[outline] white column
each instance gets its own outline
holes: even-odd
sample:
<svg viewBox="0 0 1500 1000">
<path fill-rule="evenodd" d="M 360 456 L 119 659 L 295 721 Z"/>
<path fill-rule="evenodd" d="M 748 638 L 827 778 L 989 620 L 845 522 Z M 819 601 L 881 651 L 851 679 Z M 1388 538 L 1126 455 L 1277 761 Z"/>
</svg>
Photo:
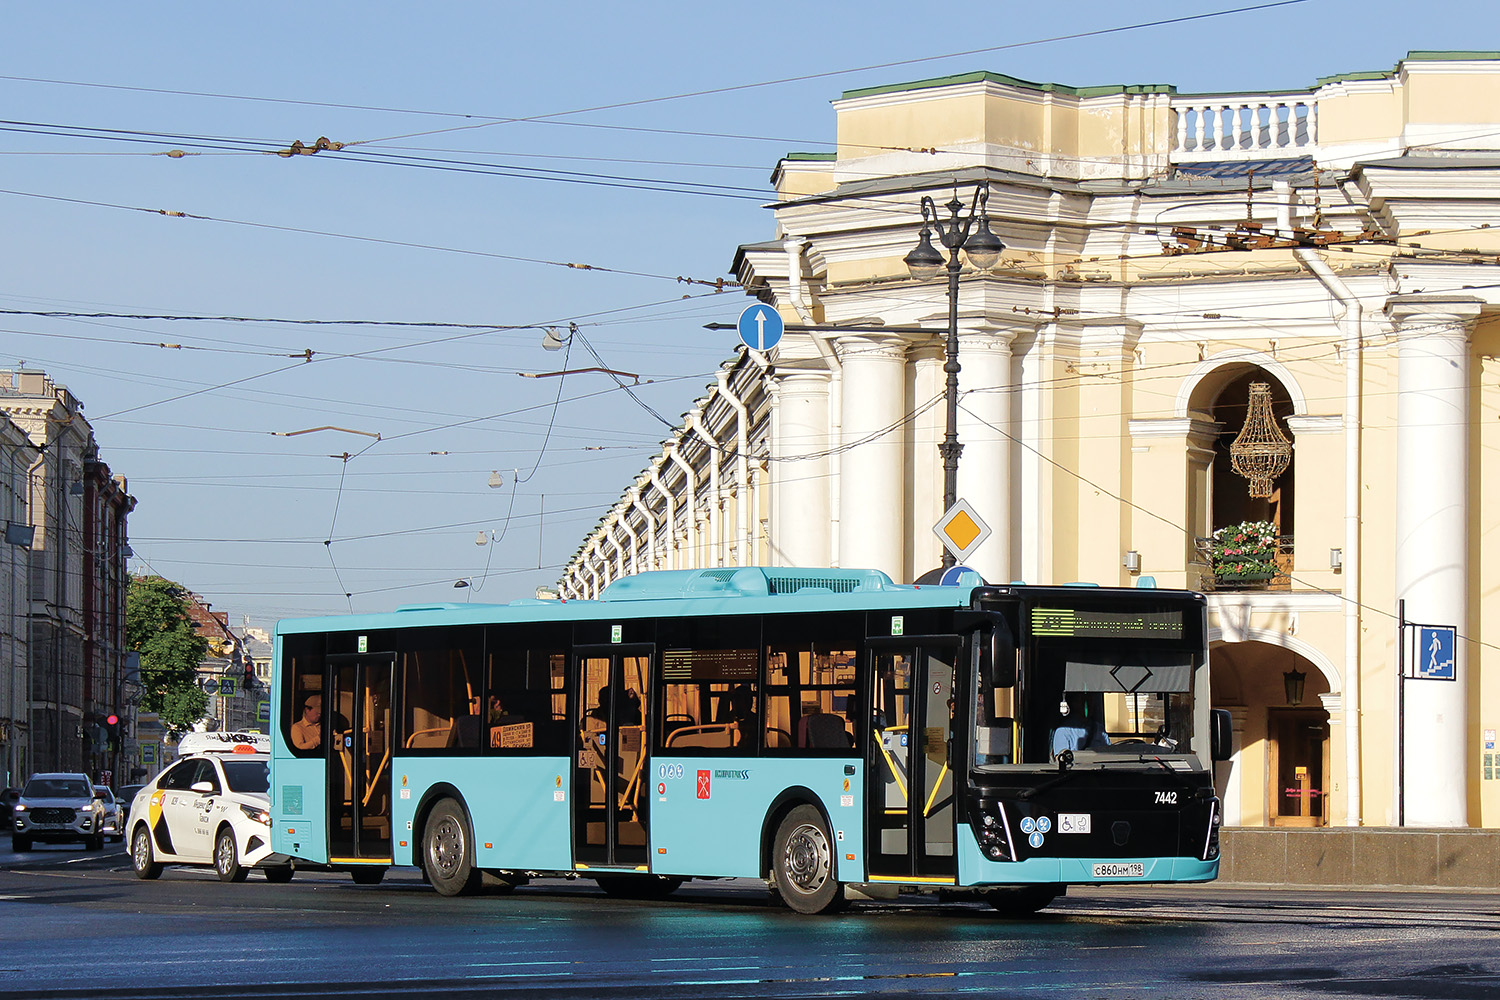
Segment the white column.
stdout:
<svg viewBox="0 0 1500 1000">
<path fill-rule="evenodd" d="M 772 514 L 768 534 L 773 566 L 829 566 L 831 546 L 828 465 L 829 436 L 828 373 L 819 371 L 778 370 L 773 377 L 773 433 L 771 439 Z"/>
<path fill-rule="evenodd" d="M 837 346 L 843 370 L 842 405 L 841 509 L 840 513 L 839 562 L 842 567 L 880 569 L 899 582 L 907 582 L 909 575 L 905 566 L 903 445 L 907 432 L 905 420 L 905 347 L 900 337 L 872 334 L 838 338 Z"/>
<path fill-rule="evenodd" d="M 962 451 L 959 463 L 958 496 L 966 500 L 993 531 L 987 540 L 964 561 L 988 582 L 1005 583 L 1017 577 L 1011 550 L 1011 527 L 1013 440 L 1012 412 L 1013 402 L 1011 334 L 995 331 L 961 334 L 959 357 L 961 368 L 959 385 L 961 394 L 957 428 Z"/>
<path fill-rule="evenodd" d="M 942 566 L 943 547 L 932 529 L 943 513 L 943 468 L 939 445 L 944 435 L 945 411 L 942 400 L 945 389 L 943 334 L 935 334 L 934 343 L 908 350 L 909 406 L 914 411 L 936 400 L 935 404 L 913 417 L 909 438 L 908 456 L 909 504 L 910 565 L 914 578 Z"/>
<path fill-rule="evenodd" d="M 1455 681 L 1407 680 L 1405 687 L 1405 817 L 1408 827 L 1462 827 L 1467 825 L 1468 743 L 1466 640 L 1468 576 L 1468 365 L 1470 324 L 1480 311 L 1480 300 L 1471 296 L 1411 295 L 1392 299 L 1385 310 L 1398 325 L 1398 372 L 1395 584 L 1409 621 L 1456 626 L 1460 637 L 1455 646 Z"/>
<path fill-rule="evenodd" d="M 1249 709 L 1245 707 L 1235 706 L 1228 708 L 1232 721 L 1232 740 L 1230 760 L 1217 764 L 1215 768 L 1217 774 L 1226 775 L 1221 796 L 1223 811 L 1222 824 L 1227 827 L 1243 825 L 1242 815 L 1243 776 L 1244 766 L 1241 755 L 1244 745 L 1244 732 Z"/>
</svg>

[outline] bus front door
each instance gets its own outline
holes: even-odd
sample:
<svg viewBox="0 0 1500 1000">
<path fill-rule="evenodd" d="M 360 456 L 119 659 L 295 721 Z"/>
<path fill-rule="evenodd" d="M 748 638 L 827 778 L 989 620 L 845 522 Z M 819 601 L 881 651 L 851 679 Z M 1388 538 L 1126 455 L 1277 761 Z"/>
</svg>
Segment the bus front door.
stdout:
<svg viewBox="0 0 1500 1000">
<path fill-rule="evenodd" d="M 394 656 L 353 656 L 330 656 L 330 698 L 325 698 L 323 725 L 329 728 L 328 788 L 329 792 L 329 857 L 331 861 L 391 861 L 391 691 Z"/>
<path fill-rule="evenodd" d="M 868 868 L 872 879 L 910 879 L 947 883 L 956 875 L 954 785 L 952 769 L 953 706 L 956 642 L 931 640 L 901 645 L 882 644 L 870 650 L 874 666 L 873 717 L 868 766 Z"/>
<path fill-rule="evenodd" d="M 651 702 L 649 685 L 651 657 L 650 647 L 613 647 L 596 651 L 580 650 L 576 655 L 575 670 L 578 686 L 573 793 L 574 863 L 580 867 L 620 867 L 644 870 L 648 867 L 649 741 L 646 737 L 646 715 Z"/>
</svg>

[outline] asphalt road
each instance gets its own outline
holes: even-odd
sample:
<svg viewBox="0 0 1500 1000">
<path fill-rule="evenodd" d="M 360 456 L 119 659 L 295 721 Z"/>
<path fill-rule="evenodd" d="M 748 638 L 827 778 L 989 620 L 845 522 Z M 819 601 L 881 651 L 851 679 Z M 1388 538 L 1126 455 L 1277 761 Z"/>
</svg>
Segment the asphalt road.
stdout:
<svg viewBox="0 0 1500 1000">
<path fill-rule="evenodd" d="M 21 857 L 0 852 L 0 996 L 22 1000 L 80 997 L 368 997 L 391 996 L 671 998 L 708 997 L 946 996 L 1131 998 L 1500 997 L 1500 895 L 1273 890 L 1225 885 L 1077 890 L 1034 919 L 1009 920 L 982 904 L 918 899 L 862 904 L 837 917 L 806 918 L 774 905 L 759 882 L 690 882 L 667 902 L 638 902 L 607 898 L 588 881 L 550 881 L 458 899 L 440 897 L 410 872 L 394 872 L 381 887 L 361 887 L 337 873 L 300 873 L 291 884 L 222 884 L 209 872 L 171 868 L 158 882 L 135 881 L 119 847 L 97 854 L 51 847 Z"/>
</svg>

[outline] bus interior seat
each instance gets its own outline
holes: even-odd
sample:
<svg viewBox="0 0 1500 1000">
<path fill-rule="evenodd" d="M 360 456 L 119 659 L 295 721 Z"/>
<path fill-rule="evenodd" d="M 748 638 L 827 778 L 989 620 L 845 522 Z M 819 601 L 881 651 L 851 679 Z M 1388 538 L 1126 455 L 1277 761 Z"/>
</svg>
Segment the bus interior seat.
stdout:
<svg viewBox="0 0 1500 1000">
<path fill-rule="evenodd" d="M 778 728 L 768 727 L 765 732 L 765 746 L 769 749 L 777 749 L 790 748 L 794 745 L 790 732 Z"/>
<path fill-rule="evenodd" d="M 452 748 L 476 748 L 480 746 L 483 727 L 481 718 L 477 714 L 457 717 L 453 722 L 445 746 Z"/>
<path fill-rule="evenodd" d="M 440 748 L 448 746 L 453 725 L 449 724 L 444 726 L 424 729 L 413 732 L 406 740 L 405 747 L 411 749 Z"/>
<path fill-rule="evenodd" d="M 666 742 L 670 745 L 673 735 L 679 730 L 697 725 L 696 721 L 691 714 L 671 714 L 666 716 L 663 725 L 663 732 Z"/>
<path fill-rule="evenodd" d="M 830 713 L 818 713 L 803 716 L 798 725 L 798 746 L 817 749 L 847 748 L 853 745 L 845 724 L 845 719 L 841 716 Z"/>
<path fill-rule="evenodd" d="M 725 723 L 680 728 L 668 736 L 665 745 L 672 748 L 727 748 L 733 745 L 733 725 Z"/>
</svg>

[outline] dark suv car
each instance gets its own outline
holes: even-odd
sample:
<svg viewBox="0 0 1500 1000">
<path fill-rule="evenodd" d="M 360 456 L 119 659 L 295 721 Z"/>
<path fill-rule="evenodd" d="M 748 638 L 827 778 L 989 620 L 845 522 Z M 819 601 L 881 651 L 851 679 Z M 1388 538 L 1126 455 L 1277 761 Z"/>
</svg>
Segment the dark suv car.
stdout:
<svg viewBox="0 0 1500 1000">
<path fill-rule="evenodd" d="M 19 852 L 30 851 L 33 841 L 83 841 L 89 850 L 100 850 L 103 845 L 104 810 L 102 805 L 94 796 L 92 783 L 87 775 L 75 773 L 43 773 L 34 775 L 29 779 L 13 809 L 13 850 Z"/>
</svg>

